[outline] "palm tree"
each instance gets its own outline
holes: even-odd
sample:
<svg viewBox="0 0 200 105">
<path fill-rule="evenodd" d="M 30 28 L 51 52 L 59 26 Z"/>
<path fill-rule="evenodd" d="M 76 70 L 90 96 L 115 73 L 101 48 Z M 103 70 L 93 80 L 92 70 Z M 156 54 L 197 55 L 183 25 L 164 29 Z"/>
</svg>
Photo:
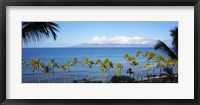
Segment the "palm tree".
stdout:
<svg viewBox="0 0 200 105">
<path fill-rule="evenodd" d="M 81 66 L 87 65 L 88 67 L 88 71 L 87 69 L 88 73 L 88 80 L 92 79 L 91 78 L 91 76 L 90 71 L 94 63 L 93 61 L 89 60 L 89 58 L 85 57 L 83 61 L 83 65 Z"/>
<path fill-rule="evenodd" d="M 102 63 L 100 59 L 98 59 L 96 60 L 95 65 L 101 65 L 100 68 L 101 66 L 100 73 L 100 80 L 102 81 L 101 75 L 104 71 L 106 74 L 106 81 L 108 81 L 108 72 L 107 74 L 108 70 L 109 70 L 113 68 L 114 68 L 113 63 L 108 59 L 110 58 L 105 58 L 103 62 Z"/>
<path fill-rule="evenodd" d="M 139 65 L 138 61 L 136 60 L 138 59 L 133 59 L 132 63 L 131 64 L 133 68 L 132 69 L 133 73 L 134 73 L 134 69 L 133 69 L 135 67 Z M 138 76 L 136 71 L 137 80 L 138 80 Z M 141 71 L 141 78 L 142 76 L 142 69 Z"/>
<path fill-rule="evenodd" d="M 142 54 L 143 53 L 139 50 L 137 50 L 136 55 L 136 57 L 140 57 Z M 140 72 L 141 76 L 141 81 L 143 76 L 142 70 L 141 68 Z M 148 54 L 148 51 L 146 51 L 145 54 Z M 140 65 L 136 63 L 138 65 L 134 65 L 136 66 Z M 138 80 L 138 76 L 137 76 L 137 80 Z M 136 62 L 137 62 L 137 61 L 136 60 Z M 136 74 L 137 75 L 137 72 Z"/>
<path fill-rule="evenodd" d="M 123 67 L 124 66 L 120 63 L 117 63 L 116 68 L 118 70 L 120 75 L 121 75 L 121 70 Z"/>
<path fill-rule="evenodd" d="M 132 56 L 128 55 L 125 55 L 126 57 L 125 56 L 126 60 L 127 61 L 132 63 L 130 64 L 132 68 L 132 72 L 134 73 L 134 67 L 139 65 L 139 64 L 137 60 L 137 59 Z M 138 77 L 136 72 L 137 79 L 138 81 Z"/>
<path fill-rule="evenodd" d="M 67 70 L 70 70 L 70 68 L 73 64 L 69 61 L 67 63 L 60 67 L 60 70 L 65 71 L 64 74 L 64 82 L 66 82 L 66 76 Z"/>
<path fill-rule="evenodd" d="M 144 57 L 148 57 L 149 53 L 149 51 L 147 49 L 144 54 Z"/>
<path fill-rule="evenodd" d="M 150 54 L 147 56 L 147 59 L 152 61 L 153 71 L 153 76 L 155 76 L 155 72 L 154 74 L 155 70 L 154 63 L 156 56 L 155 52 L 152 51 L 148 53 Z"/>
<path fill-rule="evenodd" d="M 166 59 L 165 63 L 167 67 L 169 67 L 172 71 L 173 66 L 176 66 L 178 63 L 179 62 L 175 59 L 169 58 L 167 59 Z M 177 69 L 177 68 L 176 67 L 176 69 Z"/>
<path fill-rule="evenodd" d="M 60 68 L 60 70 L 65 71 L 64 74 L 64 83 L 66 83 L 66 71 L 67 69 L 65 65 L 62 65 Z"/>
<path fill-rule="evenodd" d="M 133 77 L 134 73 L 131 68 L 128 68 L 127 70 L 127 74 L 131 77 Z"/>
<path fill-rule="evenodd" d="M 42 71 L 46 74 L 48 75 L 48 84 L 49 82 L 49 78 L 50 78 L 49 74 L 51 71 L 50 67 L 48 66 L 43 65 L 42 67 Z"/>
<path fill-rule="evenodd" d="M 164 67 L 165 58 L 160 54 L 161 55 L 157 55 L 156 57 L 157 67 L 161 68 L 160 69 L 160 79 L 161 77 L 162 71 L 162 67 Z"/>
<path fill-rule="evenodd" d="M 65 66 L 70 73 L 70 67 L 74 66 L 72 65 L 74 64 L 70 61 L 68 61 L 65 65 Z"/>
<path fill-rule="evenodd" d="M 76 67 L 76 65 L 78 62 L 78 61 L 77 57 L 74 57 L 72 63 L 74 64 L 72 65 Z M 74 73 L 74 79 L 76 82 L 76 73 Z"/>
<path fill-rule="evenodd" d="M 125 54 L 124 57 L 126 60 L 126 62 L 129 56 L 128 54 Z"/>
<path fill-rule="evenodd" d="M 35 59 L 33 57 L 30 62 L 30 63 L 27 64 L 28 67 L 30 64 L 32 71 L 32 81 L 34 84 L 34 73 L 35 71 L 38 67 L 35 62 Z"/>
<path fill-rule="evenodd" d="M 171 48 L 169 47 L 163 42 L 159 40 L 158 41 L 154 47 L 154 49 L 163 51 L 163 52 L 169 56 L 170 58 L 174 59 L 178 59 L 178 29 L 176 26 L 174 29 L 170 30 L 171 34 L 170 36 L 172 37 L 172 44 L 171 42 L 173 49 L 174 50 L 169 49 Z"/>
<path fill-rule="evenodd" d="M 55 66 L 57 69 L 58 67 L 57 61 L 56 63 L 54 59 L 50 59 L 50 60 L 49 64 L 48 64 L 52 71 L 53 77 L 53 82 L 55 80 L 54 75 L 54 70 Z"/>
<path fill-rule="evenodd" d="M 100 59 L 97 59 L 95 63 L 95 65 L 102 65 L 102 63 Z M 100 72 L 100 81 L 102 81 L 102 73 L 105 71 L 101 68 L 99 72 Z"/>
<path fill-rule="evenodd" d="M 136 55 L 136 57 L 138 57 L 143 54 L 142 53 L 140 50 L 137 50 Z"/>
<path fill-rule="evenodd" d="M 31 42 L 37 42 L 44 39 L 44 38 L 48 38 L 48 37 L 52 36 L 55 41 L 57 37 L 56 32 L 60 31 L 57 29 L 59 29 L 59 25 L 53 22 L 22 22 L 22 38 L 24 43 Z"/>
<path fill-rule="evenodd" d="M 150 72 L 149 74 L 149 70 L 153 68 L 148 61 L 144 66 L 144 68 L 147 68 L 147 76 L 149 79 Z"/>
<path fill-rule="evenodd" d="M 108 64 L 108 69 L 106 69 L 106 77 L 108 82 L 108 75 L 107 71 L 113 68 L 114 68 L 114 66 L 112 62 L 110 60 Z"/>
<path fill-rule="evenodd" d="M 32 76 L 33 74 L 32 78 L 32 82 L 34 82 L 34 71 L 37 70 L 38 72 L 38 81 L 40 84 L 40 70 L 39 69 L 41 64 L 39 63 L 41 63 L 39 59 L 36 59 L 32 58 L 29 64 L 26 65 L 30 65 L 32 69 Z"/>
<path fill-rule="evenodd" d="M 108 81 L 108 75 L 107 71 L 112 68 L 114 68 L 113 63 L 108 59 L 110 58 L 105 58 L 103 62 L 103 65 L 102 66 L 105 73 L 106 71 L 106 81 Z"/>
<path fill-rule="evenodd" d="M 92 81 L 92 77 L 91 73 L 92 67 L 94 63 L 93 61 L 89 61 L 89 63 L 87 64 L 90 70 L 89 72 L 90 76 L 90 80 Z"/>
<path fill-rule="evenodd" d="M 119 77 L 121 74 L 119 70 L 117 69 L 115 73 L 114 74 L 114 75 Z"/>
</svg>

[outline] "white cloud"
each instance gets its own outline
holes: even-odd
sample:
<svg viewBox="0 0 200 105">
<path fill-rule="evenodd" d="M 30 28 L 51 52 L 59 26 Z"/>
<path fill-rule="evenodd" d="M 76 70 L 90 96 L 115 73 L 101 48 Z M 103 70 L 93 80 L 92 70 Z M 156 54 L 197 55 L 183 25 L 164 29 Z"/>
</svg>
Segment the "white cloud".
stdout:
<svg viewBox="0 0 200 105">
<path fill-rule="evenodd" d="M 155 44 L 158 39 L 156 39 L 152 38 L 152 39 L 140 37 L 138 36 L 132 36 L 134 37 L 128 36 L 116 36 L 108 38 L 109 37 L 103 36 L 96 36 L 90 41 L 89 42 L 89 43 L 96 44 L 140 44 L 147 45 L 147 44 L 151 45 Z"/>
</svg>

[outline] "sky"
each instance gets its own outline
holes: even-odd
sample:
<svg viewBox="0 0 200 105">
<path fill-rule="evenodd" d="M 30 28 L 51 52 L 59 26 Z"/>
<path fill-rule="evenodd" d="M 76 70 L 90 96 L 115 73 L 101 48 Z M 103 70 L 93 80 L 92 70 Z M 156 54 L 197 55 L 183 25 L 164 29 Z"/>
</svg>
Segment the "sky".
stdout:
<svg viewBox="0 0 200 105">
<path fill-rule="evenodd" d="M 83 44 L 119 44 L 146 45 L 151 45 L 153 46 L 157 41 L 158 40 L 164 41 L 166 44 L 170 46 L 171 40 L 170 34 L 170 30 L 176 27 L 178 27 L 178 22 L 54 22 L 57 23 L 60 27 L 59 33 L 58 31 L 57 34 L 57 40 L 55 41 L 54 42 L 53 37 L 48 38 L 43 41 L 38 42 L 40 43 L 35 43 L 33 42 L 26 45 L 23 44 L 23 47 L 71 47 Z"/>
</svg>

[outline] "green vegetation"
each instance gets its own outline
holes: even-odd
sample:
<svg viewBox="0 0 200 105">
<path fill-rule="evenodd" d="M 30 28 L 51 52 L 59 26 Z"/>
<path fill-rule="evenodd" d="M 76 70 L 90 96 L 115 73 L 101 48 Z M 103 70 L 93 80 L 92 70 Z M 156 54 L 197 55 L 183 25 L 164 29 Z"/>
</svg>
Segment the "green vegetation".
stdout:
<svg viewBox="0 0 200 105">
<path fill-rule="evenodd" d="M 67 82 L 67 71 L 69 71 L 70 73 L 71 68 L 76 66 L 78 63 L 82 63 L 82 66 L 86 66 L 87 68 L 88 75 L 88 79 L 83 81 L 85 83 L 99 83 L 103 82 L 112 83 L 119 83 L 146 82 L 150 82 L 148 81 L 155 82 L 177 82 L 177 80 L 178 74 L 174 74 L 173 69 L 177 69 L 178 65 L 178 61 L 177 59 L 167 58 L 160 54 L 158 55 L 154 52 L 145 51 L 145 53 L 144 53 L 139 50 L 138 50 L 135 56 L 130 56 L 132 55 L 126 54 L 124 56 L 125 60 L 129 63 L 130 66 L 126 69 L 127 70 L 126 72 L 128 76 L 124 75 L 122 75 L 122 70 L 124 70 L 123 68 L 125 68 L 123 64 L 122 63 L 118 63 L 114 64 L 108 59 L 110 58 L 106 58 L 102 60 L 98 59 L 94 62 L 87 57 L 84 58 L 82 62 L 79 62 L 77 57 L 74 57 L 71 61 L 67 61 L 64 65 L 58 66 L 58 64 L 54 59 L 50 59 L 48 65 L 44 65 L 44 64 L 41 60 L 37 59 L 31 59 L 30 62 L 26 61 L 23 60 L 22 64 L 31 67 L 32 73 L 33 71 L 32 78 L 32 82 L 34 82 L 34 72 L 37 71 L 38 73 L 38 81 L 40 84 L 40 70 L 48 76 L 48 83 L 50 79 L 50 73 L 52 73 L 53 79 L 52 79 L 54 83 L 55 79 L 54 76 L 55 72 L 54 69 L 56 68 L 60 68 L 60 70 L 64 72 L 64 82 Z M 93 82 L 91 73 L 93 65 L 94 66 L 98 66 L 99 68 L 100 76 L 99 80 L 94 80 Z M 145 68 L 147 69 L 147 75 L 146 73 L 147 78 L 144 79 L 143 73 L 146 69 L 140 69 L 140 75 L 141 79 L 139 81 L 138 76 L 138 74 L 134 75 L 138 67 Z M 143 66 L 143 64 L 138 62 L 138 57 L 146 57 L 146 62 Z M 109 79 L 108 72 L 111 69 L 116 69 L 111 79 Z M 71 82 L 76 83 L 81 81 L 76 79 L 76 73 L 75 71 L 73 75 L 75 76 L 75 77 L 73 81 L 71 79 Z M 105 81 L 102 79 L 102 75 L 104 72 L 106 76 Z M 155 70 L 159 70 L 159 75 L 155 75 Z M 150 72 L 152 69 L 152 75 Z"/>
</svg>

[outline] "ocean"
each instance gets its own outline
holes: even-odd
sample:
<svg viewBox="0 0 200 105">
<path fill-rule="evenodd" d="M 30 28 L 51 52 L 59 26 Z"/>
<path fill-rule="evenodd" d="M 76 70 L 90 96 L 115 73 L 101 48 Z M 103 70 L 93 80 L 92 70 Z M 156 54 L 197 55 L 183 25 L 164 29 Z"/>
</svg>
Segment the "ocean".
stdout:
<svg viewBox="0 0 200 105">
<path fill-rule="evenodd" d="M 67 73 L 66 79 L 68 83 L 69 83 L 75 80 L 79 81 L 83 81 L 83 79 L 87 79 L 88 78 L 88 74 L 87 70 L 88 70 L 87 66 L 82 66 L 82 62 L 85 56 L 86 57 L 95 62 L 99 57 L 102 61 L 103 60 L 108 57 L 110 61 L 112 61 L 115 67 L 114 68 L 109 70 L 108 72 L 108 76 L 109 80 L 113 75 L 116 70 L 116 64 L 118 63 L 122 63 L 124 67 L 121 71 L 123 76 L 124 75 L 128 76 L 127 71 L 127 69 L 131 67 L 129 62 L 128 62 L 124 59 L 124 55 L 127 54 L 134 56 L 136 56 L 136 51 L 139 50 L 143 52 L 147 50 L 149 51 L 153 51 L 157 54 L 161 54 L 166 55 L 161 52 L 162 51 L 155 50 L 152 48 L 22 48 L 22 59 L 25 61 L 29 61 L 33 58 L 37 58 L 44 62 L 45 65 L 48 65 L 50 59 L 55 59 L 55 60 L 58 64 L 58 66 L 64 65 L 67 61 L 72 61 L 74 57 L 77 57 L 79 62 L 75 67 L 71 67 Z M 46 82 L 55 83 L 63 83 L 64 73 L 64 71 L 62 71 L 58 68 L 54 68 L 55 74 L 55 80 L 52 80 L 52 73 L 50 73 L 50 79 L 48 82 L 48 75 L 44 73 L 41 72 L 40 81 L 42 83 L 48 83 Z M 32 83 L 32 72 L 31 67 L 28 67 L 24 65 L 22 65 L 22 83 Z M 146 62 L 147 61 L 145 57 L 142 56 L 137 58 L 139 62 L 140 66 L 134 68 L 134 71 L 138 73 L 139 78 L 137 79 L 140 79 L 140 70 L 144 71 L 143 72 L 143 78 L 145 79 L 148 70 L 143 67 Z M 94 80 L 99 80 L 100 78 L 100 74 L 99 69 L 100 71 L 100 66 L 98 65 L 93 65 L 92 69 L 91 70 L 91 79 Z M 34 76 L 34 82 L 37 83 L 37 71 L 35 71 Z M 160 71 L 156 69 L 154 74 L 159 75 Z M 101 77 L 105 79 L 105 73 L 103 73 Z M 150 74 L 152 74 L 152 70 L 149 70 Z"/>
</svg>

